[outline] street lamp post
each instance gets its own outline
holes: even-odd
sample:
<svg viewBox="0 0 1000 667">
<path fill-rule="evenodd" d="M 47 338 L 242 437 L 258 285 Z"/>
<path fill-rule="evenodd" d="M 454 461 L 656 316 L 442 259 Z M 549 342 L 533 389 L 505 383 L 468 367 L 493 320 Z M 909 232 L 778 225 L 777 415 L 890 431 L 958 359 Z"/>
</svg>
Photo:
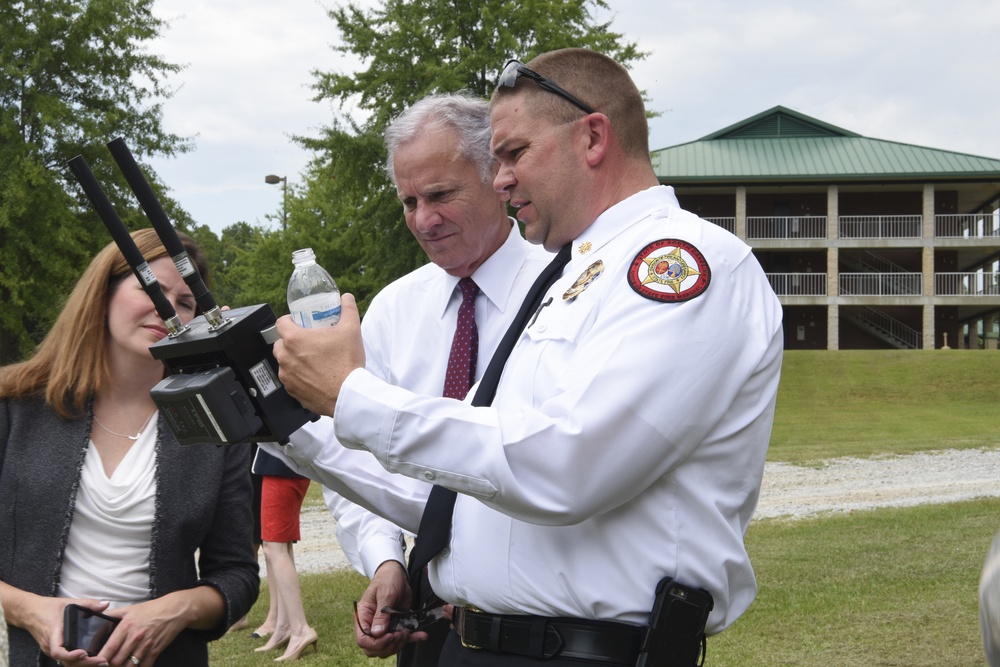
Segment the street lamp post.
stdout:
<svg viewBox="0 0 1000 667">
<path fill-rule="evenodd" d="M 265 175 L 265 183 L 274 185 L 280 182 L 282 185 L 282 229 L 285 230 L 287 226 L 287 176 L 279 176 L 272 174 Z"/>
</svg>

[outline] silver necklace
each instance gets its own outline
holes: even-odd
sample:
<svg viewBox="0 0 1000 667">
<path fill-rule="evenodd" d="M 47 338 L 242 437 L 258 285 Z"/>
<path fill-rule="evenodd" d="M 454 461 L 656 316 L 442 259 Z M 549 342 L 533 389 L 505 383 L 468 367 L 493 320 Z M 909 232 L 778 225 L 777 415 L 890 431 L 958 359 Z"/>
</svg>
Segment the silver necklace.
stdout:
<svg viewBox="0 0 1000 667">
<path fill-rule="evenodd" d="M 133 442 L 138 440 L 149 423 L 151 419 L 156 412 L 155 408 L 154 410 L 145 421 L 135 436 L 119 433 L 108 428 L 101 422 L 95 412 L 94 417 L 95 422 L 103 429 L 109 433 L 116 436 L 126 438 Z"/>
</svg>

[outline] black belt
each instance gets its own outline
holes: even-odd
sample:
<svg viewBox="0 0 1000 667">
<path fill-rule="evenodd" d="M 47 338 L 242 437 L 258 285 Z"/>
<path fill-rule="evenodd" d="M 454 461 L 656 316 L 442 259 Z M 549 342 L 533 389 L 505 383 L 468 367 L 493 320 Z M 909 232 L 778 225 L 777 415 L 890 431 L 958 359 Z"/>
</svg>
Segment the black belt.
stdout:
<svg viewBox="0 0 1000 667">
<path fill-rule="evenodd" d="M 547 659 L 555 657 L 628 665 L 636 665 L 646 627 L 611 622 L 571 618 L 552 618 L 533 616 L 488 614 L 472 607 L 461 608 L 455 607 L 454 625 L 465 647 L 520 655 L 538 659 Z"/>
</svg>

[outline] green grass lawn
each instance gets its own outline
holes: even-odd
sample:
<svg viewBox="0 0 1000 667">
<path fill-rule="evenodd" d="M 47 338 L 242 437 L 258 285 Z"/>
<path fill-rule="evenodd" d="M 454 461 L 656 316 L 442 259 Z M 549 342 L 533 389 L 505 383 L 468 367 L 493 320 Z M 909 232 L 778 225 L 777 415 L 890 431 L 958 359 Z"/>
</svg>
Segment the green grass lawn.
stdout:
<svg viewBox="0 0 1000 667">
<path fill-rule="evenodd" d="M 354 642 L 352 601 L 358 599 L 367 585 L 367 579 L 353 570 L 316 574 L 304 574 L 299 577 L 308 621 L 319 635 L 317 653 L 305 653 L 297 664 L 348 667 L 367 665 L 378 665 L 389 667 L 396 663 L 366 658 Z M 265 639 L 249 639 L 249 633 L 265 619 L 268 607 L 268 592 L 266 584 L 262 583 L 260 596 L 249 616 L 249 627 L 226 636 L 210 645 L 210 663 L 215 667 L 233 667 L 273 665 L 273 660 L 284 651 L 257 653 L 252 649 L 264 645 Z"/>
<path fill-rule="evenodd" d="M 756 602 L 734 625 L 710 641 L 706 666 L 792 666 L 981 667 L 985 664 L 978 627 L 977 585 L 986 551 L 1000 524 L 1000 498 L 951 504 L 855 512 L 811 519 L 754 521 L 745 538 L 761 587 Z M 806 464 L 841 456 L 865 457 L 964 447 L 1000 447 L 997 411 L 1000 353 L 958 350 L 917 352 L 829 351 L 786 352 L 769 460 Z M 351 603 L 365 588 L 366 580 L 352 571 L 301 576 L 307 616 L 320 635 L 318 654 L 305 657 L 300 664 L 352 666 L 393 664 L 364 657 L 354 644 Z M 211 644 L 212 665 L 269 665 L 278 654 L 254 654 L 253 649 L 264 641 L 248 639 L 248 629 Z M 262 621 L 268 605 L 265 585 L 250 618 L 251 629 Z M 312 485 L 309 502 L 320 502 L 317 485 Z"/>
<path fill-rule="evenodd" d="M 807 666 L 980 667 L 985 665 L 978 623 L 978 582 L 988 547 L 1000 525 L 1000 498 L 942 505 L 868 511 L 797 521 L 761 521 L 752 523 L 745 540 L 758 578 L 759 594 L 754 604 L 734 625 L 710 641 L 707 665 L 739 667 Z"/>
<path fill-rule="evenodd" d="M 768 460 L 802 463 L 838 456 L 868 457 L 885 454 L 903 454 L 937 449 L 994 447 L 1000 443 L 997 413 L 1000 401 L 997 379 L 1000 375 L 1000 352 L 971 350 L 932 350 L 924 351 L 788 351 L 785 355 Z"/>
</svg>

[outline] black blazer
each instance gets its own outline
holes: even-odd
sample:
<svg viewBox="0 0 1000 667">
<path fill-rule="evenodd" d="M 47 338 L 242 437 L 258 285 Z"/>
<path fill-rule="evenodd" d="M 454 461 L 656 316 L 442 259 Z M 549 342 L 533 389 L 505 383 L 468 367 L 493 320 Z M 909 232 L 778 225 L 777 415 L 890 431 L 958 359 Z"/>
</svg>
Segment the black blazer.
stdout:
<svg viewBox="0 0 1000 667">
<path fill-rule="evenodd" d="M 153 598 L 199 585 L 211 585 L 223 595 L 226 607 L 225 621 L 211 631 L 184 630 L 157 660 L 157 665 L 208 665 L 207 642 L 223 635 L 230 625 L 248 613 L 259 593 L 258 565 L 253 553 L 249 446 L 179 445 L 161 415 L 158 422 L 155 512 L 150 558 L 150 593 Z M 21 589 L 49 597 L 57 594 L 63 556 L 73 516 L 75 499 L 92 426 L 92 408 L 78 419 L 65 422 L 39 398 L 0 402 L 0 567 L 0 580 Z M 8 626 L 12 667 L 54 665 L 26 630 Z"/>
</svg>

